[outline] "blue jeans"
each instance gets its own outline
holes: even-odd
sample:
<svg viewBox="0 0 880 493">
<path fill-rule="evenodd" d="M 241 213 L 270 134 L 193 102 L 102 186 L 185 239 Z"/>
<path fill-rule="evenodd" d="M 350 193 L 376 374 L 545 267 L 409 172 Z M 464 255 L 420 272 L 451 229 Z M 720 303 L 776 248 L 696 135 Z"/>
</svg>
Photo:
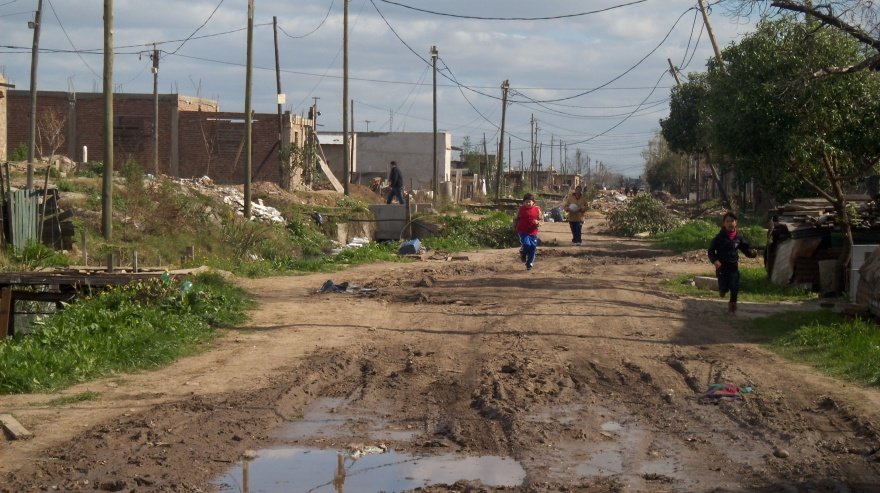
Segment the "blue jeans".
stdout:
<svg viewBox="0 0 880 493">
<path fill-rule="evenodd" d="M 524 233 L 518 233 L 521 244 L 521 250 L 526 256 L 525 264 L 528 266 L 532 266 L 536 257 L 538 239 L 537 235 L 531 235 Z"/>
<path fill-rule="evenodd" d="M 387 199 L 386 204 L 391 204 L 394 197 L 396 197 L 400 204 L 404 204 L 405 203 L 404 199 L 402 195 L 402 188 L 392 188 L 388 195 Z"/>
<path fill-rule="evenodd" d="M 578 244 L 582 243 L 582 231 L 583 221 L 569 221 L 569 223 L 572 235 L 572 242 Z"/>
</svg>

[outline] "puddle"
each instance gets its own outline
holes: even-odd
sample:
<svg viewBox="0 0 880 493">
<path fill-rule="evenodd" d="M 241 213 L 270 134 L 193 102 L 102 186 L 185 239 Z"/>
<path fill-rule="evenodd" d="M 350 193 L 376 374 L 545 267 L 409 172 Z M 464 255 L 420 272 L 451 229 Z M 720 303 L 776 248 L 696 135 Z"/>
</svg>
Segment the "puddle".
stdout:
<svg viewBox="0 0 880 493">
<path fill-rule="evenodd" d="M 320 398 L 307 411 L 303 418 L 294 420 L 285 426 L 276 434 L 279 439 L 295 441 L 315 438 L 348 437 L 356 433 L 370 440 L 405 442 L 411 441 L 418 432 L 414 429 L 406 429 L 405 425 L 392 424 L 383 419 L 377 418 L 374 414 L 362 416 L 358 416 L 355 411 L 346 406 L 350 403 L 346 399 L 336 398 Z"/>
<path fill-rule="evenodd" d="M 214 482 L 222 491 L 231 492 L 245 491 L 253 493 L 370 491 L 397 492 L 409 490 L 422 486 L 453 483 L 460 480 L 477 480 L 491 487 L 511 487 L 520 485 L 525 477 L 525 472 L 519 463 L 513 460 L 495 456 L 469 457 L 448 455 L 432 456 L 417 456 L 391 451 L 386 453 L 367 455 L 356 459 L 336 451 L 297 447 L 260 450 L 256 459 L 238 465 Z"/>
</svg>

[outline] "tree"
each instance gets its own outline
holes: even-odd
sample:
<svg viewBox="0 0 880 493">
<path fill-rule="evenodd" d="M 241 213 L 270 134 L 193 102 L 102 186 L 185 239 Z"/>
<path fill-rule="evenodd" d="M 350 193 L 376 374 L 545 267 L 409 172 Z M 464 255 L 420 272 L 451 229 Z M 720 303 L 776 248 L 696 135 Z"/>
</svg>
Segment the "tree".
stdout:
<svg viewBox="0 0 880 493">
<path fill-rule="evenodd" d="M 716 164 L 709 159 L 710 141 L 708 132 L 709 116 L 706 107 L 708 101 L 709 85 L 706 74 L 691 73 L 686 83 L 677 86 L 672 89 L 670 103 L 670 113 L 669 117 L 660 121 L 662 135 L 668 143 L 671 150 L 675 152 L 705 157 L 713 179 L 715 183 L 723 206 L 730 207 L 730 201 L 727 195 L 721 179 L 721 174 Z"/>
<path fill-rule="evenodd" d="M 40 113 L 37 123 L 37 133 L 38 153 L 40 158 L 44 158 L 48 157 L 51 160 L 65 143 L 65 132 L 67 124 L 67 117 L 59 110 L 51 108 L 44 108 Z M 45 143 L 49 152 L 44 152 L 43 145 Z"/>
<path fill-rule="evenodd" d="M 800 14 L 804 15 L 808 24 L 827 27 L 840 32 L 864 46 L 866 50 L 859 56 L 845 63 L 838 62 L 816 68 L 813 75 L 818 77 L 865 70 L 876 71 L 880 70 L 880 17 L 876 0 L 830 0 L 815 4 L 812 0 L 740 0 L 732 3 L 734 14 L 750 14 L 756 7 L 765 11 L 768 5 L 784 12 Z"/>
<path fill-rule="evenodd" d="M 682 155 L 672 152 L 669 145 L 659 132 L 649 143 L 648 148 L 642 152 L 642 156 L 645 160 L 644 178 L 652 190 L 664 190 L 677 195 L 687 195 L 687 165 Z"/>
<path fill-rule="evenodd" d="M 798 22 L 790 15 L 777 20 L 765 20 L 759 23 L 757 30 L 723 52 L 723 67 L 710 60 L 709 81 L 709 106 L 712 139 L 720 151 L 735 157 L 738 168 L 759 178 L 763 185 L 773 188 L 773 180 L 778 180 L 777 191 L 787 183 L 802 183 L 833 204 L 846 245 L 852 246 L 852 218 L 849 214 L 846 193 L 847 187 L 872 172 L 880 160 L 880 77 L 868 71 L 843 72 L 826 77 L 814 77 L 817 67 L 847 66 L 857 62 L 865 51 L 854 39 L 839 31 Z M 849 247 L 838 260 L 843 265 L 849 262 Z"/>
</svg>

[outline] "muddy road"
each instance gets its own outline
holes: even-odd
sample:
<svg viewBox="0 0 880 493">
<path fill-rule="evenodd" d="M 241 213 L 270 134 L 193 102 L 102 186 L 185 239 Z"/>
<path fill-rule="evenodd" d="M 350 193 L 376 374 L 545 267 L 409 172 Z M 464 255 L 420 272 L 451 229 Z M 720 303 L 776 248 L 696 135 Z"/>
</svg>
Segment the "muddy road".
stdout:
<svg viewBox="0 0 880 493">
<path fill-rule="evenodd" d="M 251 467 L 274 450 L 295 450 L 302 456 L 337 450 L 375 451 L 374 446 L 408 457 L 475 458 L 507 480 L 480 473 L 475 477 L 445 477 L 440 485 L 424 479 L 420 491 L 730 492 L 880 492 L 880 393 L 825 377 L 804 366 L 792 364 L 756 345 L 738 321 L 774 311 L 810 308 L 799 305 L 762 305 L 743 303 L 735 320 L 727 316 L 722 301 L 685 299 L 663 292 L 659 284 L 677 273 L 709 270 L 701 255 L 673 255 L 653 249 L 650 244 L 604 236 L 597 221 L 589 221 L 584 247 L 568 246 L 567 224 L 545 224 L 542 238 L 559 244 L 541 247 L 534 271 L 526 272 L 513 249 L 466 254 L 467 259 L 362 266 L 339 273 L 242 281 L 261 303 L 246 327 L 226 330 L 209 351 L 159 370 L 104 379 L 65 390 L 64 395 L 99 391 L 99 399 L 61 407 L 47 404 L 59 395 L 0 396 L 0 412 L 13 413 L 37 438 L 22 442 L 0 442 L 0 491 L 370 491 L 354 473 L 352 454 L 326 465 L 331 470 L 282 475 L 294 466 L 281 460 L 272 472 L 242 465 L 245 451 L 258 451 Z M 710 383 L 729 383 L 754 389 L 742 399 L 707 400 L 701 397 Z M 314 293 L 328 278 L 376 289 L 368 294 Z M 414 488 L 406 482 L 391 482 L 386 491 Z M 387 473 L 414 476 L 414 471 Z"/>
</svg>

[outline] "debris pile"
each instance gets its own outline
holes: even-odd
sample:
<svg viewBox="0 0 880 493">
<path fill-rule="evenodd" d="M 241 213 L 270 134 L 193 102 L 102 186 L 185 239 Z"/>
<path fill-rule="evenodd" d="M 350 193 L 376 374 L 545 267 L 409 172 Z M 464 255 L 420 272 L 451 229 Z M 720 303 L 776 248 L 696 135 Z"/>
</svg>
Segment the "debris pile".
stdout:
<svg viewBox="0 0 880 493">
<path fill-rule="evenodd" d="M 590 203 L 590 207 L 606 214 L 626 207 L 626 204 L 628 200 L 627 196 L 614 190 L 601 190 L 597 192 L 597 196 Z"/>
<path fill-rule="evenodd" d="M 244 215 L 244 194 L 235 188 L 230 186 L 215 186 L 213 180 L 208 175 L 193 179 L 175 178 L 170 179 L 181 186 L 206 194 L 216 196 L 222 199 L 224 203 L 233 207 L 238 215 Z M 270 206 L 264 205 L 261 198 L 251 202 L 251 209 L 252 219 L 257 219 L 262 221 L 280 223 L 286 222 L 280 211 Z"/>
</svg>

